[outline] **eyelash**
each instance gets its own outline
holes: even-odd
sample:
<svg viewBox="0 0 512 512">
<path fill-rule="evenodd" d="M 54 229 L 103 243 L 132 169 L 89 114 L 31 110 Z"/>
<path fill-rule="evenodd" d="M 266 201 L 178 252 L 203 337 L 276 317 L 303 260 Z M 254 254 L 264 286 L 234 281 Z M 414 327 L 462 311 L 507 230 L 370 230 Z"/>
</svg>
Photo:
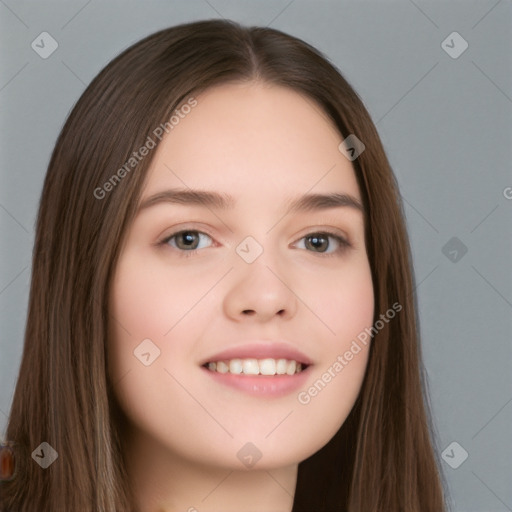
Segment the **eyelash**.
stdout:
<svg viewBox="0 0 512 512">
<path fill-rule="evenodd" d="M 332 238 L 337 241 L 340 247 L 329 253 L 316 252 L 320 257 L 331 257 L 339 255 L 351 246 L 351 245 L 346 239 L 331 231 L 327 230 L 322 230 L 320 231 L 314 231 L 307 234 L 298 240 L 302 240 L 313 235 L 327 235 L 328 238 Z M 205 235 L 212 239 L 210 235 L 201 231 L 192 229 L 184 229 L 165 237 L 165 238 L 156 244 L 159 246 L 166 246 L 170 240 L 183 233 L 196 233 Z M 179 256 L 187 258 L 196 255 L 201 249 L 184 250 L 170 246 L 175 250 L 181 253 Z M 307 251 L 314 253 L 316 251 Z"/>
</svg>

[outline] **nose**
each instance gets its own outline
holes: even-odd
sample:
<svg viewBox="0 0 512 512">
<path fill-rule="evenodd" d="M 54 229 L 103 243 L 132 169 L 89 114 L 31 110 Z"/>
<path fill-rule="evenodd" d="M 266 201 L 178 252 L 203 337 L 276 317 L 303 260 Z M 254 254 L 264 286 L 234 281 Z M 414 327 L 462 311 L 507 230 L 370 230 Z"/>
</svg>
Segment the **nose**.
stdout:
<svg viewBox="0 0 512 512">
<path fill-rule="evenodd" d="M 285 275 L 278 271 L 275 261 L 269 261 L 264 254 L 251 264 L 241 261 L 236 263 L 223 303 L 224 313 L 230 318 L 238 322 L 245 321 L 250 321 L 262 323 L 270 321 L 275 318 L 290 319 L 296 315 L 298 300 L 293 290 L 294 284 L 289 274 Z"/>
</svg>

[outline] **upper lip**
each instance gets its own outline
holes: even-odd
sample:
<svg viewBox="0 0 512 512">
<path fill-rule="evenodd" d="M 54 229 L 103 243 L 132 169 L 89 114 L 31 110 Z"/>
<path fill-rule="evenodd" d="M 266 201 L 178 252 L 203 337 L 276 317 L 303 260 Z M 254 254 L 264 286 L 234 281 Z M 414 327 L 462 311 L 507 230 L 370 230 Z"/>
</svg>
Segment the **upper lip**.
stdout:
<svg viewBox="0 0 512 512">
<path fill-rule="evenodd" d="M 299 363 L 307 365 L 312 364 L 312 360 L 298 349 L 288 343 L 280 342 L 253 342 L 232 346 L 227 348 L 210 356 L 202 361 L 201 365 L 211 362 L 223 361 L 235 359 L 245 359 L 249 358 L 262 359 L 268 358 L 294 360 Z"/>
</svg>

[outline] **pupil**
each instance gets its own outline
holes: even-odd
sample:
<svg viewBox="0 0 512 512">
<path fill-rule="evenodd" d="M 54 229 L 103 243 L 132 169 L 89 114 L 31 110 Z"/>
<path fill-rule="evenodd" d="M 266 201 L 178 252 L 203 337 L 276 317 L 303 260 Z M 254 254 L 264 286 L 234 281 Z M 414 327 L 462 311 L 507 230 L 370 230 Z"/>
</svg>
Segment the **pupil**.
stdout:
<svg viewBox="0 0 512 512">
<path fill-rule="evenodd" d="M 190 248 L 193 244 L 194 246 L 193 248 L 198 245 L 194 242 L 197 242 L 196 238 L 197 238 L 193 232 L 183 232 L 181 237 L 178 239 L 183 242 L 185 247 Z"/>
<path fill-rule="evenodd" d="M 318 249 L 322 249 L 323 245 L 323 249 L 327 249 L 326 244 L 327 240 L 326 237 L 320 236 L 312 236 L 308 238 L 311 242 L 311 244 L 314 248 Z"/>
</svg>

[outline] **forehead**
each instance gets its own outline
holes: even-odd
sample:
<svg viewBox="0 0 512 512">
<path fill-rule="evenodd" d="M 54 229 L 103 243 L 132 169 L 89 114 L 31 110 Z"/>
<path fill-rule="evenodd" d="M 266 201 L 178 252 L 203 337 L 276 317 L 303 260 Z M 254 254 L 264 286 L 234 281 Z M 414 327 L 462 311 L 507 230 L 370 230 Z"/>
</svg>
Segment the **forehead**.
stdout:
<svg viewBox="0 0 512 512">
<path fill-rule="evenodd" d="M 143 197 L 174 187 L 216 190 L 234 195 L 246 202 L 264 198 L 271 198 L 277 201 L 308 192 L 344 192 L 361 199 L 351 162 L 337 149 L 343 137 L 323 110 L 311 99 L 289 88 L 257 82 L 225 84 L 208 89 L 196 97 L 197 103 L 163 139 L 158 147 L 147 176 Z"/>
</svg>

